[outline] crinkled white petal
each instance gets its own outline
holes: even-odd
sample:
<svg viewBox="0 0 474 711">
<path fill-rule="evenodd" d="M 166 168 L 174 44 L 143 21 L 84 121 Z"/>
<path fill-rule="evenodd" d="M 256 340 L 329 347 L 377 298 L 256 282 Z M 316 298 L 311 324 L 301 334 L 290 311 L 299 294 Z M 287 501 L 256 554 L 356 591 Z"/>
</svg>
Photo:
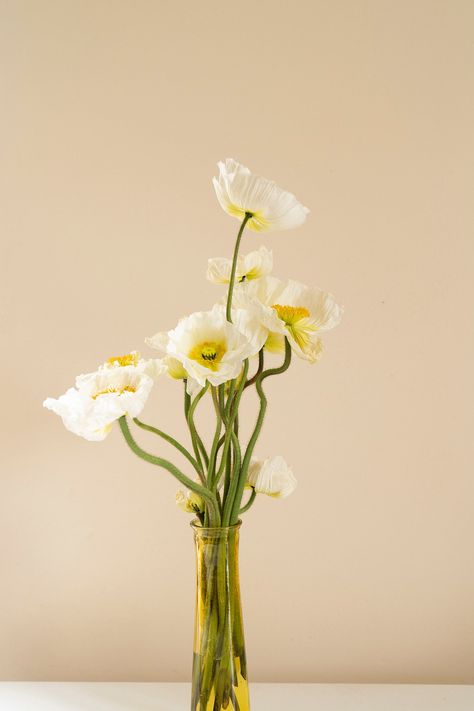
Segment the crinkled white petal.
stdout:
<svg viewBox="0 0 474 711">
<path fill-rule="evenodd" d="M 232 323 L 245 337 L 251 343 L 251 350 L 250 357 L 256 355 L 265 344 L 268 336 L 268 330 L 263 324 L 259 317 L 258 306 L 249 302 L 246 308 L 232 308 Z M 226 306 L 223 304 L 216 304 L 212 309 L 219 311 L 225 320 Z"/>
<path fill-rule="evenodd" d="M 194 394 L 200 387 L 199 383 L 186 371 L 181 360 L 167 354 L 169 339 L 168 332 L 160 332 L 151 337 L 146 338 L 145 341 L 150 347 L 154 348 L 165 356 L 160 361 L 169 377 L 176 380 L 186 380 L 186 390 L 189 395 Z"/>
<path fill-rule="evenodd" d="M 233 324 L 226 320 L 225 311 L 221 306 L 216 306 L 213 310 L 205 312 L 197 312 L 181 320 L 173 331 L 168 332 L 167 354 L 180 361 L 188 374 L 202 387 L 208 382 L 212 385 L 216 386 L 235 378 L 240 374 L 244 360 L 258 352 L 260 342 L 247 337 Z M 202 343 L 225 343 L 225 352 L 221 360 L 217 363 L 214 371 L 189 356 L 195 347 Z"/>
<path fill-rule="evenodd" d="M 262 245 L 260 249 L 238 257 L 236 271 L 236 283 L 254 280 L 270 274 L 273 268 L 273 256 L 272 252 Z M 232 259 L 218 258 L 208 259 L 207 279 L 213 283 L 218 284 L 229 284 L 231 276 L 232 264 Z"/>
<path fill-rule="evenodd" d="M 316 287 L 309 287 L 293 280 L 283 282 L 271 275 L 255 281 L 237 285 L 235 289 L 233 303 L 240 308 L 256 308 L 255 312 L 260 321 L 269 331 L 266 348 L 272 352 L 280 352 L 282 348 L 282 335 L 287 337 L 296 355 L 312 363 L 318 360 L 322 352 L 320 333 L 339 325 L 344 308 L 337 303 L 332 295 Z M 294 328 L 289 327 L 278 315 L 274 307 L 276 305 L 307 309 L 309 315 L 299 319 Z"/>
<path fill-rule="evenodd" d="M 293 280 L 289 280 L 283 285 L 278 297 L 280 301 L 276 302 L 293 306 L 301 306 L 307 308 L 318 331 L 327 331 L 339 325 L 343 314 L 343 307 L 336 302 L 333 295 L 324 291 L 317 287 L 309 287 L 299 282 Z"/>
<path fill-rule="evenodd" d="M 133 365 L 119 368 L 101 369 L 86 376 L 80 376 L 75 388 L 71 388 L 57 399 L 49 398 L 44 401 L 44 406 L 59 415 L 68 430 L 88 440 L 97 441 L 104 439 L 110 431 L 112 423 L 127 413 L 132 418 L 141 413 L 153 386 L 153 379 L 145 373 L 138 371 Z"/>
<path fill-rule="evenodd" d="M 144 373 L 154 380 L 167 372 L 167 368 L 161 359 L 143 359 L 139 358 L 135 364 L 127 365 L 121 365 L 117 362 L 107 362 L 101 365 L 96 371 L 89 373 L 77 376 L 75 382 L 77 389 L 84 385 L 90 380 L 95 378 L 98 373 L 109 373 L 116 370 L 130 373 Z"/>
<path fill-rule="evenodd" d="M 284 498 L 290 495 L 296 487 L 297 481 L 285 460 L 280 455 L 262 460 L 253 458 L 249 467 L 247 478 L 248 485 L 254 488 L 257 493 L 262 493 L 275 498 Z"/>
<path fill-rule="evenodd" d="M 269 332 L 284 333 L 284 329 L 278 316 L 272 307 L 275 302 L 273 299 L 273 294 L 276 287 L 280 284 L 279 280 L 272 276 L 268 276 L 251 282 L 239 284 L 235 286 L 233 297 L 233 306 L 238 309 L 250 310 L 260 322 Z"/>
<path fill-rule="evenodd" d="M 158 351 L 163 355 L 165 355 L 167 351 L 167 346 L 169 338 L 167 332 L 157 332 L 154 336 L 145 338 L 145 343 L 152 348 Z"/>
<path fill-rule="evenodd" d="M 280 188 L 272 181 L 252 174 L 249 169 L 232 159 L 227 159 L 218 163 L 219 177 L 213 179 L 213 183 L 219 203 L 227 213 L 242 220 L 246 213 L 252 213 L 252 217 L 247 224 L 249 228 L 258 231 L 269 231 L 289 229 L 301 225 L 305 220 L 309 210 L 296 200 L 293 194 Z"/>
</svg>

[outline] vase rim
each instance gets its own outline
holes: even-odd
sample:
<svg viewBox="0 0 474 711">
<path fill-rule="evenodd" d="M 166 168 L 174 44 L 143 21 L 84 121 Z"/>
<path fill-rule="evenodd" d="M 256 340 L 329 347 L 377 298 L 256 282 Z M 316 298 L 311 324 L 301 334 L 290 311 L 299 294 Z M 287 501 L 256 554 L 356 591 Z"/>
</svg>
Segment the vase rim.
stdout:
<svg viewBox="0 0 474 711">
<path fill-rule="evenodd" d="M 190 526 L 193 530 L 201 532 L 212 533 L 222 532 L 235 530 L 240 528 L 242 524 L 242 520 L 240 519 L 234 524 L 229 526 L 207 527 L 202 526 L 198 518 L 191 520 Z"/>
</svg>

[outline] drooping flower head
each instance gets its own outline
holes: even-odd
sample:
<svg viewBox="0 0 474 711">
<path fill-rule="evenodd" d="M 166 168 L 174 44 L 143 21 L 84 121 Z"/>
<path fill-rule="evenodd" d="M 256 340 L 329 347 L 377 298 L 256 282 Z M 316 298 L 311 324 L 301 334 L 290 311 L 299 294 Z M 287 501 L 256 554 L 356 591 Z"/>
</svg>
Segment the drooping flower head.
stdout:
<svg viewBox="0 0 474 711">
<path fill-rule="evenodd" d="M 257 232 L 283 230 L 299 226 L 304 222 L 309 211 L 306 207 L 299 203 L 293 194 L 280 188 L 272 181 L 252 174 L 248 168 L 232 159 L 228 158 L 223 162 L 218 162 L 219 178 L 213 178 L 213 183 L 219 203 L 227 213 L 242 221 L 248 212 L 253 216 L 246 222 L 249 228 Z"/>
<path fill-rule="evenodd" d="M 238 257 L 236 271 L 236 283 L 257 279 L 270 274 L 273 268 L 273 257 L 272 252 L 262 245 L 260 249 Z M 230 280 L 232 265 L 232 260 L 225 258 L 212 258 L 208 260 L 207 279 L 215 284 L 229 284 Z"/>
<path fill-rule="evenodd" d="M 247 474 L 247 486 L 254 488 L 257 493 L 262 493 L 275 498 L 284 498 L 290 495 L 296 487 L 297 481 L 285 460 L 280 455 L 262 460 L 253 457 Z"/>
<path fill-rule="evenodd" d="M 239 376 L 245 359 L 257 353 L 265 342 L 266 334 L 256 319 L 252 326 L 252 314 L 248 312 L 239 314 L 237 309 L 235 313 L 235 322 L 231 323 L 226 320 L 225 309 L 218 304 L 211 311 L 195 313 L 181 320 L 175 329 L 165 334 L 160 333 L 146 341 L 149 345 L 165 352 L 166 356 L 180 363 L 188 377 L 196 382 L 202 387 L 208 382 L 213 386 L 217 386 Z"/>
<path fill-rule="evenodd" d="M 154 380 L 164 370 L 157 361 L 142 361 L 136 353 L 111 359 L 94 372 L 78 376 L 76 380 L 76 387 L 69 389 L 57 399 L 47 398 L 42 405 L 59 415 L 68 430 L 90 441 L 101 441 L 108 435 L 114 421 L 126 414 L 135 418 L 142 410 L 153 386 Z"/>
<path fill-rule="evenodd" d="M 266 345 L 268 349 L 277 352 L 283 349 L 284 337 L 287 337 L 294 351 L 298 356 L 311 362 L 316 362 L 322 352 L 321 333 L 338 325 L 341 319 L 343 310 L 329 293 L 323 291 L 316 287 L 309 287 L 292 280 L 285 282 L 270 276 L 247 284 L 237 285 L 234 294 L 234 304 L 242 308 L 251 303 L 256 309 L 255 313 L 262 323 L 271 333 Z"/>
<path fill-rule="evenodd" d="M 205 509 L 204 501 L 200 495 L 191 490 L 179 490 L 176 494 L 176 503 L 185 513 L 202 513 Z"/>
</svg>

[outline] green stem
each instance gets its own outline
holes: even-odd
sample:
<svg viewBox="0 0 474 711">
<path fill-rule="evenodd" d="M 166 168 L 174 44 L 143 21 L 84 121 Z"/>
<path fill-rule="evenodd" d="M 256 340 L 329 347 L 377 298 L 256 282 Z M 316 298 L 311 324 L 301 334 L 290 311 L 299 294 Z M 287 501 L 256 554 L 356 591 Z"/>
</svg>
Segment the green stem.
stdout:
<svg viewBox="0 0 474 711">
<path fill-rule="evenodd" d="M 245 505 L 241 508 L 240 507 L 239 515 L 244 513 L 249 510 L 253 503 L 254 503 L 256 496 L 256 492 L 254 488 L 252 488 L 252 491 L 248 500 Z"/>
<path fill-rule="evenodd" d="M 234 448 L 234 457 L 235 457 L 233 469 L 233 475 L 231 479 L 227 495 L 224 504 L 224 508 L 222 518 L 222 527 L 230 526 L 230 522 L 232 513 L 232 503 L 236 495 L 236 493 L 241 476 L 241 454 L 239 441 L 232 428 L 231 433 L 231 437 Z"/>
<path fill-rule="evenodd" d="M 257 371 L 255 373 L 246 383 L 244 387 L 246 388 L 254 384 L 261 373 L 262 373 L 264 364 L 264 349 L 262 348 L 258 354 L 258 359 L 259 359 Z"/>
<path fill-rule="evenodd" d="M 248 358 L 244 362 L 240 383 L 234 396 L 229 395 L 228 401 L 225 407 L 224 422 L 226 428 L 223 452 L 218 472 L 214 482 L 214 489 L 218 487 L 220 479 L 226 465 L 231 442 L 234 437 L 238 444 L 238 440 L 234 431 L 234 424 L 243 390 L 247 375 L 249 366 Z M 235 388 L 235 381 L 232 382 Z M 237 471 L 234 466 L 235 473 Z"/>
<path fill-rule="evenodd" d="M 220 522 L 220 516 L 216 498 L 207 488 L 195 482 L 178 469 L 175 465 L 163 458 L 150 454 L 141 448 L 134 439 L 130 431 L 125 415 L 119 418 L 119 424 L 123 435 L 130 449 L 139 457 L 145 461 L 165 469 L 169 472 L 186 487 L 196 492 L 204 499 L 208 506 L 210 513 L 211 525 L 218 526 Z"/>
<path fill-rule="evenodd" d="M 209 462 L 208 475 L 209 487 L 212 491 L 216 465 L 216 462 L 222 426 L 222 418 L 219 405 L 217 388 L 213 387 L 212 386 L 211 391 L 216 414 L 216 428 L 210 454 Z"/>
<path fill-rule="evenodd" d="M 236 522 L 238 518 L 243 492 L 245 486 L 247 473 L 256 442 L 260 434 L 267 408 L 267 399 L 263 390 L 262 385 L 263 380 L 270 376 L 280 374 L 284 372 L 288 369 L 291 362 L 291 347 L 287 338 L 285 338 L 285 356 L 283 364 L 280 367 L 268 369 L 262 372 L 256 380 L 256 388 L 260 401 L 260 408 L 255 427 L 248 444 L 244 457 L 240 473 L 239 480 L 233 499 L 230 521 L 230 525 Z"/>
<path fill-rule="evenodd" d="M 232 322 L 231 313 L 233 292 L 234 288 L 237 264 L 238 257 L 242 236 L 246 225 L 249 219 L 253 216 L 252 213 L 246 212 L 238 233 L 234 249 L 231 273 L 227 298 L 226 315 L 227 321 Z"/>
<path fill-rule="evenodd" d="M 206 384 L 196 396 L 192 402 L 190 401 L 189 407 L 187 409 L 187 421 L 191 436 L 194 452 L 196 459 L 200 464 L 202 469 L 204 469 L 202 463 L 201 454 L 204 461 L 206 468 L 209 466 L 209 459 L 203 443 L 197 431 L 194 421 L 194 413 L 198 404 L 209 388 L 209 384 L 207 381 Z"/>
<path fill-rule="evenodd" d="M 187 391 L 187 380 L 185 379 L 183 380 L 184 386 L 184 408 L 185 418 L 187 421 L 189 409 L 191 402 L 191 397 Z"/>
<path fill-rule="evenodd" d="M 185 447 L 170 435 L 152 426 L 142 422 L 137 418 L 132 418 L 136 425 L 145 430 L 153 433 L 159 436 L 172 445 L 185 456 L 188 461 L 190 462 L 201 479 L 203 478 L 203 473 L 197 461 Z"/>
</svg>

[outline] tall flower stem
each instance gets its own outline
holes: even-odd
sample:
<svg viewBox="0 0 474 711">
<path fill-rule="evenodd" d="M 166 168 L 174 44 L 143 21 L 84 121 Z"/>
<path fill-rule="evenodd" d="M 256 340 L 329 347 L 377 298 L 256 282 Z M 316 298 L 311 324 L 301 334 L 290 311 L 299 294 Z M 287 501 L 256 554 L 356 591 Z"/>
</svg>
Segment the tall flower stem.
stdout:
<svg viewBox="0 0 474 711">
<path fill-rule="evenodd" d="M 241 240 L 246 224 L 252 216 L 252 213 L 246 212 L 238 233 L 234 249 L 231 273 L 227 298 L 226 315 L 227 321 L 232 322 L 231 314 L 233 293 L 236 273 L 237 263 Z"/>
<path fill-rule="evenodd" d="M 195 482 L 178 469 L 174 464 L 163 458 L 151 454 L 142 449 L 134 439 L 130 431 L 127 421 L 126 416 L 119 417 L 119 424 L 123 435 L 130 449 L 139 457 L 145 461 L 165 469 L 186 487 L 194 491 L 204 499 L 209 509 L 209 513 L 210 521 L 212 526 L 219 526 L 220 522 L 220 515 L 216 497 L 205 487 Z"/>
<path fill-rule="evenodd" d="M 207 468 L 209 464 L 209 459 L 203 443 L 197 431 L 194 421 L 194 413 L 198 404 L 209 388 L 209 384 L 207 383 L 196 396 L 193 401 L 189 400 L 189 407 L 186 408 L 187 412 L 186 416 L 195 456 L 201 467 L 201 471 L 203 468 L 202 459 Z M 203 484 L 205 481 L 204 474 L 202 476 Z"/>
<path fill-rule="evenodd" d="M 238 519 L 244 489 L 246 481 L 247 473 L 256 442 L 260 434 L 267 408 L 267 399 L 262 387 L 262 383 L 265 378 L 285 372 L 289 368 L 291 361 L 291 347 L 287 338 L 285 338 L 285 356 L 283 364 L 279 367 L 266 370 L 261 373 L 256 380 L 256 388 L 260 401 L 260 408 L 255 427 L 247 446 L 242 464 L 238 482 L 235 488 L 235 493 L 229 500 L 232 498 L 231 509 L 231 513 L 228 525 L 233 525 Z M 223 520 L 227 520 L 226 515 L 226 508 L 224 512 Z"/>
<path fill-rule="evenodd" d="M 214 490 L 218 487 L 220 479 L 228 460 L 227 458 L 230 451 L 230 445 L 233 444 L 235 454 L 238 449 L 239 455 L 238 467 L 235 463 L 234 470 L 234 476 L 238 477 L 240 466 L 240 448 L 238 439 L 234 431 L 234 425 L 238 410 L 240 400 L 245 384 L 249 366 L 249 362 L 247 358 L 244 362 L 241 378 L 234 397 L 229 408 L 225 407 L 223 418 L 226 430 L 220 466 L 216 476 L 213 482 L 214 486 Z M 225 513 L 228 494 L 225 490 L 225 496 L 224 511 Z"/>
<path fill-rule="evenodd" d="M 211 390 L 216 416 L 216 428 L 210 454 L 208 472 L 208 484 L 210 489 L 212 489 L 216 471 L 216 462 L 220 438 L 222 426 L 222 416 L 220 410 L 218 396 L 218 389 L 212 386 Z"/>
</svg>

